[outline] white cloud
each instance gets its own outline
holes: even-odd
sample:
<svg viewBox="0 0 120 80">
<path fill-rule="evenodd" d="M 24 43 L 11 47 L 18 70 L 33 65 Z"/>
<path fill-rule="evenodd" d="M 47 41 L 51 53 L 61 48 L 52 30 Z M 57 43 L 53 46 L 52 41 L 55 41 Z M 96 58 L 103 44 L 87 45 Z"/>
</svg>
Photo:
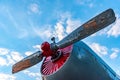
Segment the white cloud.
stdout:
<svg viewBox="0 0 120 80">
<path fill-rule="evenodd" d="M 70 13 L 66 12 L 65 13 L 61 13 L 60 15 L 60 19 L 59 20 L 54 27 L 55 29 L 55 33 L 54 31 L 55 37 L 59 38 L 57 39 L 59 40 L 63 39 L 66 35 L 66 30 L 64 25 L 66 24 L 66 18 L 67 20 L 70 16 L 71 17 Z"/>
<path fill-rule="evenodd" d="M 7 59 L 6 57 L 8 67 L 10 65 L 16 64 L 15 63 L 15 59 L 14 61 L 11 55 L 6 55 Z"/>
<path fill-rule="evenodd" d="M 117 57 L 117 53 L 113 52 L 110 56 L 111 59 L 113 59 Z"/>
<path fill-rule="evenodd" d="M 66 13 L 61 13 L 58 19 L 58 23 L 57 21 L 55 25 L 48 25 L 50 24 L 46 25 L 41 26 L 43 27 L 39 27 L 35 25 L 34 25 L 32 21 L 29 21 L 29 23 L 31 27 L 32 32 L 28 32 L 30 36 L 31 35 L 38 36 L 42 39 L 45 40 L 50 40 L 51 37 L 55 37 L 59 39 L 57 40 L 60 40 L 64 37 L 69 33 L 75 29 L 80 26 L 81 22 L 80 24 L 80 20 L 76 19 L 77 20 L 73 20 L 71 17 L 71 14 L 68 12 L 64 12 Z M 55 27 L 52 27 L 53 26 Z"/>
<path fill-rule="evenodd" d="M 0 66 L 8 66 L 14 64 L 16 62 L 11 58 L 10 51 L 11 50 L 4 48 L 0 48 L 0 56 L 1 54 L 0 61 Z M 9 53 L 9 54 L 8 55 L 8 53 Z"/>
<path fill-rule="evenodd" d="M 107 35 L 107 37 L 114 36 L 112 37 L 116 37 L 120 36 L 120 19 L 119 15 L 116 15 L 117 18 L 115 22 L 109 26 L 103 29 L 101 30 L 103 31 L 100 31 L 96 33 L 95 33 L 92 35 L 90 35 L 94 37 L 95 36 Z"/>
<path fill-rule="evenodd" d="M 32 46 L 34 49 L 42 51 L 41 50 L 41 45 L 36 45 Z"/>
<path fill-rule="evenodd" d="M 71 18 L 71 16 L 70 12 L 63 12 L 65 13 L 61 13 L 60 16 L 60 20 L 61 22 L 65 22 L 66 19 Z"/>
<path fill-rule="evenodd" d="M 30 51 L 28 51 L 24 53 L 26 54 L 24 55 L 28 56 L 34 53 Z"/>
<path fill-rule="evenodd" d="M 95 5 L 93 0 L 76 0 L 76 3 L 79 5 L 86 6 L 90 8 L 94 7 L 94 5 Z"/>
<path fill-rule="evenodd" d="M 89 0 L 84 0 L 86 1 L 82 0 L 76 0 L 76 3 L 81 5 L 85 5 L 88 1 L 89 3 Z"/>
<path fill-rule="evenodd" d="M 111 26 L 109 26 L 105 28 L 98 32 L 97 31 L 97 35 L 101 35 L 99 36 L 104 35 L 109 35 L 107 33 L 111 28 Z"/>
<path fill-rule="evenodd" d="M 69 18 L 68 20 L 67 18 L 66 24 L 67 22 L 66 32 L 69 34 L 70 33 L 77 28 L 80 27 L 81 23 L 80 20 L 72 20 Z"/>
<path fill-rule="evenodd" d="M 5 58 L 1 57 L 0 58 L 0 66 L 7 66 L 7 62 Z"/>
<path fill-rule="evenodd" d="M 0 48 L 0 55 L 5 55 L 9 53 L 9 50 L 5 48 Z"/>
<path fill-rule="evenodd" d="M 111 55 L 110 56 L 111 59 L 113 59 L 117 58 L 118 54 L 120 51 L 120 49 L 116 48 L 112 48 L 112 52 L 113 51 Z"/>
<path fill-rule="evenodd" d="M 71 14 L 68 12 L 64 12 L 66 13 L 62 13 L 60 16 L 60 19 L 56 24 L 54 28 L 55 28 L 55 33 L 59 40 L 63 39 L 66 35 L 70 33 L 74 30 L 79 27 L 81 23 L 80 20 L 76 19 L 77 20 L 73 20 Z"/>
<path fill-rule="evenodd" d="M 8 74 L 0 73 L 0 80 L 16 80 L 16 77 L 12 75 Z"/>
<path fill-rule="evenodd" d="M 116 15 L 117 19 L 116 20 L 113 24 L 99 32 L 98 33 L 97 35 L 107 35 L 108 37 L 112 36 L 117 37 L 120 35 L 120 23 L 119 25 L 120 21 L 119 15 Z"/>
<path fill-rule="evenodd" d="M 16 62 L 21 61 L 19 60 L 23 59 L 23 56 L 19 54 L 21 53 L 18 52 L 9 50 L 9 49 L 4 48 L 0 48 L 1 50 L 0 49 L 1 54 L 0 59 L 0 66 L 8 66 L 12 65 Z M 9 53 L 9 54 L 8 55 L 8 53 Z"/>
<path fill-rule="evenodd" d="M 108 48 L 105 46 L 103 46 L 98 43 L 91 43 L 93 44 L 88 43 L 94 52 L 95 51 L 98 55 L 103 56 L 108 54 Z M 120 52 L 120 49 L 118 48 L 113 48 L 109 49 L 109 52 L 113 52 L 109 55 L 110 59 L 114 59 L 118 57 Z"/>
<path fill-rule="evenodd" d="M 21 60 L 21 59 L 23 59 L 23 56 L 18 52 L 17 51 L 13 51 L 5 48 L 3 49 L 3 48 L 0 48 L 0 49 L 2 49 L 1 51 L 3 52 L 5 52 L 6 50 L 9 51 L 9 54 L 7 53 L 7 54 L 5 53 L 6 55 L 3 54 L 2 56 L 0 56 L 0 67 L 4 67 L 4 68 L 8 66 L 10 66 Z M 35 80 L 41 80 L 41 76 L 40 73 L 37 72 L 32 72 L 27 70 L 23 71 L 23 73 L 27 74 L 28 76 L 33 77 L 35 78 Z M 0 80 L 16 80 L 16 77 L 12 75 L 9 74 L 0 73 Z M 29 51 L 25 52 L 26 55 L 29 55 L 33 53 Z M 5 50 L 5 51 L 4 51 Z M 4 55 L 4 56 L 3 55 Z M 36 68 L 36 67 L 35 68 Z"/>
<path fill-rule="evenodd" d="M 12 59 L 16 61 L 17 62 L 21 60 L 22 58 L 23 60 L 23 56 L 21 56 L 19 52 L 13 51 L 11 53 Z"/>
<path fill-rule="evenodd" d="M 93 50 L 94 51 L 100 56 L 103 56 L 108 54 L 108 48 L 97 43 L 92 43 L 90 46 Z"/>
<path fill-rule="evenodd" d="M 10 50 L 5 48 L 0 48 L 1 50 L 1 52 L 5 52 L 5 53 L 0 56 L 0 67 L 4 67 L 4 68 L 8 66 L 10 66 L 14 64 L 22 59 L 23 59 L 23 57 L 19 52 Z M 35 79 L 36 80 L 41 80 L 41 76 L 40 73 L 36 72 L 33 72 L 26 70 L 22 72 L 24 72 L 24 73 L 31 77 L 34 77 Z M 8 74 L 0 73 L 0 80 L 16 80 L 16 77 L 12 75 Z M 29 55 L 33 53 L 29 51 L 28 51 L 24 53 L 27 55 Z M 9 55 L 8 52 L 7 53 L 6 50 L 9 51 Z M 3 57 L 3 55 L 4 55 L 4 56 Z M 36 67 L 35 66 L 35 68 L 36 68 Z"/>
<path fill-rule="evenodd" d="M 120 36 L 120 18 L 117 18 L 116 21 L 109 31 L 107 33 L 108 36 L 112 36 L 116 37 Z"/>
<path fill-rule="evenodd" d="M 41 28 L 33 27 L 33 30 L 34 34 L 42 38 L 43 40 L 51 38 L 53 36 L 53 32 L 51 31 L 53 31 L 49 25 L 47 27 Z"/>
<path fill-rule="evenodd" d="M 40 73 L 31 72 L 28 70 L 27 70 L 22 71 L 26 74 L 28 74 L 28 75 L 33 77 L 40 76 Z"/>
<path fill-rule="evenodd" d="M 60 40 L 66 36 L 64 27 L 62 23 L 63 22 L 60 22 L 56 23 L 55 27 L 55 31 L 58 38 Z"/>
<path fill-rule="evenodd" d="M 41 12 L 38 4 L 34 3 L 30 4 L 29 8 L 31 12 L 40 14 Z"/>
<path fill-rule="evenodd" d="M 41 76 L 40 73 L 36 72 L 32 72 L 28 70 L 24 70 L 23 73 L 26 74 L 31 77 L 35 77 L 36 79 L 36 80 L 40 79 L 38 80 L 41 80 Z"/>
</svg>

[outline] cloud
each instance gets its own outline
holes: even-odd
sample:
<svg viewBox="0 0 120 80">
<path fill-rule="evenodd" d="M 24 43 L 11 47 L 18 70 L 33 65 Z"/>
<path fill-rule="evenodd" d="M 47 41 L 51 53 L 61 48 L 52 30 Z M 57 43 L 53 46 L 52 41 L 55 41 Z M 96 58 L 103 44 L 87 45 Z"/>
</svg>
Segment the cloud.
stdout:
<svg viewBox="0 0 120 80">
<path fill-rule="evenodd" d="M 110 56 L 111 59 L 113 59 L 117 57 L 117 53 L 113 52 Z"/>
<path fill-rule="evenodd" d="M 24 70 L 23 73 L 26 74 L 31 77 L 35 77 L 36 80 L 41 80 L 41 76 L 40 73 L 36 72 L 32 72 L 28 70 Z"/>
<path fill-rule="evenodd" d="M 89 44 L 93 51 L 95 51 L 99 56 L 103 56 L 108 54 L 108 48 L 105 46 L 101 45 L 98 43 L 91 43 L 93 44 Z M 118 48 L 111 48 L 110 50 L 109 48 L 109 52 L 111 52 L 110 56 L 109 54 L 110 59 L 114 59 L 117 58 L 120 52 L 120 49 Z"/>
<path fill-rule="evenodd" d="M 110 56 L 111 59 L 113 59 L 117 57 L 117 53 L 113 52 Z"/>
<path fill-rule="evenodd" d="M 24 55 L 28 56 L 34 53 L 30 51 L 28 51 L 24 53 L 26 54 Z"/>
<path fill-rule="evenodd" d="M 13 60 L 17 62 L 23 59 L 23 55 L 22 57 L 19 52 L 13 51 L 12 50 L 11 55 Z"/>
<path fill-rule="evenodd" d="M 22 71 L 26 74 L 28 74 L 28 75 L 33 77 L 40 76 L 40 73 L 31 72 L 28 70 L 27 70 Z"/>
<path fill-rule="evenodd" d="M 16 62 L 21 61 L 19 60 L 23 59 L 23 57 L 19 52 L 10 50 L 5 48 L 0 48 L 0 56 L 1 54 L 0 59 L 0 66 L 8 66 L 12 65 Z"/>
<path fill-rule="evenodd" d="M 95 33 L 92 35 L 90 35 L 94 37 L 97 36 L 106 35 L 108 37 L 112 36 L 115 37 L 119 37 L 120 35 L 120 19 L 119 15 L 116 15 L 117 18 L 115 22 L 107 27 L 103 29 L 101 30 L 103 31 L 97 31 L 99 32 Z"/>
<path fill-rule="evenodd" d="M 60 17 L 56 23 L 54 24 L 56 25 L 45 25 L 44 28 L 36 27 L 35 28 L 33 23 L 30 23 L 31 27 L 32 25 L 33 34 L 37 36 L 38 36 L 44 40 L 46 39 L 50 39 L 51 37 L 55 37 L 59 39 L 57 40 L 61 40 L 62 39 L 68 34 L 74 30 L 78 27 L 79 27 L 81 23 L 80 20 L 76 19 L 75 20 L 71 18 L 71 14 L 68 12 L 64 12 L 66 13 L 60 14 L 59 18 Z M 50 27 L 53 26 L 55 27 Z"/>
<path fill-rule="evenodd" d="M 36 36 L 38 36 L 44 40 L 47 39 L 51 38 L 53 36 L 53 32 L 51 31 L 53 31 L 51 27 L 48 25 L 46 28 L 46 26 L 43 28 L 41 28 L 33 27 L 33 31 Z"/>
<path fill-rule="evenodd" d="M 86 1 L 82 0 L 76 0 L 77 4 L 84 5 L 89 2 L 91 1 L 89 0 L 84 0 Z"/>
<path fill-rule="evenodd" d="M 41 52 L 41 45 L 33 45 L 35 46 L 31 46 L 38 51 L 39 49 Z"/>
<path fill-rule="evenodd" d="M 19 52 L 11 50 L 4 48 L 0 48 L 1 53 L 0 58 L 0 67 L 2 67 L 6 68 L 7 66 L 11 66 L 22 59 L 23 59 L 23 57 Z M 27 76 L 33 77 L 37 80 L 41 80 L 41 76 L 40 73 L 36 72 L 33 72 L 26 70 L 24 71 L 23 72 L 23 73 L 29 75 Z M 16 77 L 12 75 L 3 73 L 0 73 L 0 80 L 16 80 Z M 26 54 L 24 55 L 28 55 L 27 56 L 33 53 L 29 51 L 28 51 L 24 53 Z"/>
<path fill-rule="evenodd" d="M 110 56 L 111 59 L 114 59 L 118 57 L 118 53 L 120 52 L 120 49 L 116 48 L 112 48 L 111 50 L 113 51 L 111 55 Z"/>
<path fill-rule="evenodd" d="M 7 65 L 7 66 L 12 65 L 16 63 L 16 61 L 14 61 L 11 55 L 6 55 Z"/>
<path fill-rule="evenodd" d="M 29 7 L 30 11 L 30 12 L 40 14 L 41 12 L 38 4 L 34 3 L 32 3 L 32 5 L 31 3 Z"/>
<path fill-rule="evenodd" d="M 66 22 L 67 23 L 66 32 L 69 34 L 70 33 L 77 28 L 80 27 L 81 23 L 80 20 L 71 20 L 69 17 Z"/>
<path fill-rule="evenodd" d="M 0 66 L 7 66 L 7 62 L 5 58 L 1 57 L 0 58 Z"/>
<path fill-rule="evenodd" d="M 12 75 L 3 73 L 0 73 L 0 80 L 16 80 L 16 77 Z"/>
<path fill-rule="evenodd" d="M 59 21 L 56 23 L 55 28 L 55 33 L 58 39 L 59 40 L 63 39 L 63 38 L 74 30 L 79 27 L 81 23 L 80 20 L 76 19 L 74 19 L 76 20 L 72 19 L 72 15 L 68 12 L 66 12 L 62 14 L 61 13 Z"/>
<path fill-rule="evenodd" d="M 39 26 L 39 27 L 35 25 L 32 21 L 29 21 L 29 23 L 31 27 L 28 29 L 30 29 L 26 34 L 26 35 L 37 36 L 44 40 L 50 40 L 50 38 L 55 37 L 59 40 L 60 40 L 66 36 L 68 34 L 78 27 L 79 27 L 81 23 L 79 19 L 72 19 L 72 17 L 70 13 L 68 12 L 63 12 L 65 13 L 60 13 L 58 20 L 55 24 L 56 25 L 51 25 L 49 24 L 41 26 L 43 27 Z M 25 32 L 27 31 L 22 31 Z M 32 33 L 31 31 L 32 29 Z"/>
<path fill-rule="evenodd" d="M 108 36 L 112 36 L 117 37 L 120 35 L 120 18 L 117 18 L 116 21 L 109 31 L 107 32 Z"/>
<path fill-rule="evenodd" d="M 90 8 L 94 7 L 95 4 L 92 4 L 95 2 L 92 0 L 74 0 L 77 2 L 75 3 L 82 6 L 86 6 Z"/>
<path fill-rule="evenodd" d="M 5 55 L 9 53 L 9 50 L 5 48 L 0 48 L 0 55 Z"/>
<path fill-rule="evenodd" d="M 117 18 L 115 22 L 108 27 L 107 27 L 101 31 L 96 34 L 99 35 L 107 35 L 107 37 L 114 36 L 112 37 L 116 37 L 120 36 L 120 19 L 119 15 L 116 15 Z"/>
<path fill-rule="evenodd" d="M 94 51 L 100 56 L 103 56 L 108 54 L 108 48 L 99 44 L 100 43 L 92 43 L 90 46 L 93 50 Z"/>
<path fill-rule="evenodd" d="M 57 23 L 56 23 L 55 27 L 55 31 L 58 39 L 60 40 L 64 38 L 66 36 L 64 27 L 62 23 L 63 22 L 59 22 Z"/>
</svg>

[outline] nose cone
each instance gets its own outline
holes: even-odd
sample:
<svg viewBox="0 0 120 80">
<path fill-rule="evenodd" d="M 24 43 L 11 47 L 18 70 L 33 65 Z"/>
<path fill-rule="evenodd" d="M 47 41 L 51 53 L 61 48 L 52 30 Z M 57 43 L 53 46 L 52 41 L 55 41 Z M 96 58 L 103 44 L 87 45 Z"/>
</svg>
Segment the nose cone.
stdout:
<svg viewBox="0 0 120 80">
<path fill-rule="evenodd" d="M 43 44 L 42 42 L 41 48 L 43 52 L 42 51 L 42 55 L 46 57 L 51 56 L 52 56 L 53 51 L 50 49 L 50 44 L 48 42 L 44 42 Z"/>
<path fill-rule="evenodd" d="M 48 42 L 44 42 L 43 44 L 42 42 L 41 49 L 44 51 L 48 51 L 50 48 L 50 44 Z"/>
</svg>

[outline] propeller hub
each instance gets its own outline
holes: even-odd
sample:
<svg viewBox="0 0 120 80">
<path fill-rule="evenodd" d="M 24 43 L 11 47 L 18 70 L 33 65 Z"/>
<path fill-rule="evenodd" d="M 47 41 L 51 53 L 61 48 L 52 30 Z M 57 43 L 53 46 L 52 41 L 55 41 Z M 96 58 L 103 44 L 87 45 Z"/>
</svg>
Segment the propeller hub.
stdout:
<svg viewBox="0 0 120 80">
<path fill-rule="evenodd" d="M 53 52 L 50 47 L 50 44 L 47 42 L 43 42 L 41 46 L 41 48 L 43 52 L 43 54 L 42 52 L 43 56 L 48 57 L 48 56 L 52 56 Z"/>
</svg>

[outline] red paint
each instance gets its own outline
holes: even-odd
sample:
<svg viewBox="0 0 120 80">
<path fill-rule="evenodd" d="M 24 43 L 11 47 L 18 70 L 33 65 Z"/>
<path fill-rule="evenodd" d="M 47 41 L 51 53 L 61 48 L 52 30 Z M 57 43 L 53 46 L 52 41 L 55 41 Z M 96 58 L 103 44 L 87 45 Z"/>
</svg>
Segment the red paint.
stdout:
<svg viewBox="0 0 120 80">
<path fill-rule="evenodd" d="M 51 56 L 46 57 L 44 61 L 43 62 L 41 69 L 41 73 L 44 75 L 48 75 L 52 74 L 61 68 L 69 57 L 72 50 L 72 46 L 68 46 L 68 47 L 61 49 L 58 50 L 62 51 L 63 54 L 62 55 L 59 59 L 54 62 L 51 60 Z"/>
<path fill-rule="evenodd" d="M 42 42 L 41 48 L 43 52 L 42 51 L 43 56 L 48 57 L 48 56 L 52 56 L 53 51 L 50 49 L 50 44 L 48 42 L 44 42 L 43 44 Z"/>
</svg>

